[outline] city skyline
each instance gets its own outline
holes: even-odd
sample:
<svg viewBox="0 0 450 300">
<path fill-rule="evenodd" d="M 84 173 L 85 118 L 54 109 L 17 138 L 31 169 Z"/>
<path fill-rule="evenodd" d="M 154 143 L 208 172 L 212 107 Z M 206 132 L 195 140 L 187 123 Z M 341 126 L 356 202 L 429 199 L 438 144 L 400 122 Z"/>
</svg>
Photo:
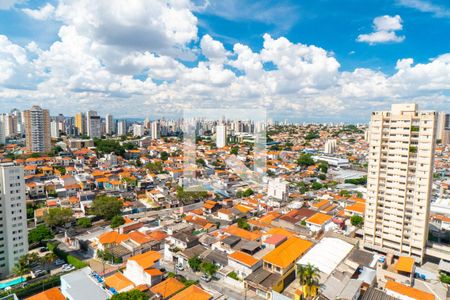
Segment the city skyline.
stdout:
<svg viewBox="0 0 450 300">
<path fill-rule="evenodd" d="M 90 5 L 83 1 L 0 1 L 0 62 L 6 67 L 0 80 L 2 105 L 26 109 L 33 104 L 51 108 L 54 113 L 75 114 L 79 109 L 100 111 L 104 114 L 121 112 L 121 118 L 139 117 L 144 109 L 152 117 L 177 117 L 184 108 L 264 108 L 273 120 L 306 121 L 368 121 L 370 111 L 388 109 L 391 103 L 415 102 L 424 110 L 444 111 L 449 103 L 448 75 L 450 68 L 447 40 L 439 37 L 448 33 L 450 9 L 444 1 L 432 2 L 424 0 L 366 1 L 364 7 L 353 1 L 345 1 L 345 12 L 330 1 L 297 3 L 293 1 L 262 1 L 257 3 L 229 1 L 185 1 L 165 6 L 155 1 L 134 1 L 122 12 L 117 1 L 106 7 L 102 0 Z"/>
</svg>

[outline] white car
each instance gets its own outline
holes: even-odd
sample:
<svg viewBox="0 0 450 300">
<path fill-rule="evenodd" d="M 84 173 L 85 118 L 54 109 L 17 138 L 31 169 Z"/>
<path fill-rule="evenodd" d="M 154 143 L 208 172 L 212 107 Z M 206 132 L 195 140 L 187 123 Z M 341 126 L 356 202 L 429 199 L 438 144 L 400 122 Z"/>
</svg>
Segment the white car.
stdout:
<svg viewBox="0 0 450 300">
<path fill-rule="evenodd" d="M 75 268 L 74 266 L 69 264 L 66 264 L 62 266 L 62 271 L 66 271 L 65 272 L 74 270 Z"/>
<path fill-rule="evenodd" d="M 58 260 L 55 260 L 54 264 L 57 266 L 61 266 L 65 264 L 65 261 L 61 259 L 56 259 Z"/>
</svg>

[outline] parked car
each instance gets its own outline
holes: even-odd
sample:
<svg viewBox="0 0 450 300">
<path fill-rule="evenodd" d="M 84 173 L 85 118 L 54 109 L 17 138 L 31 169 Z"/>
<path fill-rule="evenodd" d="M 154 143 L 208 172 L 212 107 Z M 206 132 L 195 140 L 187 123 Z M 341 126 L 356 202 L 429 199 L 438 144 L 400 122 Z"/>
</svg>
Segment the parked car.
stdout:
<svg viewBox="0 0 450 300">
<path fill-rule="evenodd" d="M 66 272 L 74 270 L 76 268 L 72 265 L 68 264 L 64 264 L 62 267 L 62 271 Z"/>
<path fill-rule="evenodd" d="M 61 266 L 65 264 L 65 261 L 61 259 L 56 259 L 58 260 L 55 260 L 54 264 L 57 266 Z"/>
<path fill-rule="evenodd" d="M 212 278 L 210 278 L 212 277 L 206 274 L 204 274 L 199 278 L 202 280 L 206 282 L 210 282 Z"/>
<path fill-rule="evenodd" d="M 46 275 L 47 273 L 47 271 L 39 269 L 32 271 L 32 274 L 34 278 L 35 278 Z"/>
<path fill-rule="evenodd" d="M 39 250 L 40 253 L 43 253 L 48 251 L 48 248 L 46 247 L 41 247 Z"/>
<path fill-rule="evenodd" d="M 177 264 L 176 267 L 177 270 L 182 271 L 184 270 L 184 268 L 183 264 Z"/>
</svg>

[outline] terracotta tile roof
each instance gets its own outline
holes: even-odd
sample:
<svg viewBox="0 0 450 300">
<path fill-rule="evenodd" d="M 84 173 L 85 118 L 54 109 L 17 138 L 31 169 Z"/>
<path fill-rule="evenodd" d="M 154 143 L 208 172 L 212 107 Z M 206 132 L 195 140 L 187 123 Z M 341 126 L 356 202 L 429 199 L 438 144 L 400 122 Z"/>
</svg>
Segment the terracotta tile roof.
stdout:
<svg viewBox="0 0 450 300">
<path fill-rule="evenodd" d="M 313 244 L 312 242 L 296 237 L 291 237 L 288 239 L 265 256 L 263 258 L 264 261 L 280 267 L 285 268 L 300 258 Z"/>
<path fill-rule="evenodd" d="M 128 239 L 128 235 L 124 234 L 120 234 L 116 231 L 109 231 L 111 232 L 107 232 L 99 236 L 99 242 L 102 244 L 111 244 L 113 243 L 118 244 Z"/>
<path fill-rule="evenodd" d="M 161 270 L 152 268 L 150 269 L 145 270 L 146 273 L 152 276 L 158 276 L 163 274 L 163 272 Z"/>
<path fill-rule="evenodd" d="M 106 278 L 105 279 L 105 284 L 109 287 L 113 287 L 116 291 L 120 291 L 130 286 L 134 286 L 133 282 L 132 282 L 120 272 L 117 272 L 112 275 Z"/>
<path fill-rule="evenodd" d="M 365 208 L 365 203 L 361 202 L 356 202 L 355 204 L 347 206 L 345 209 L 346 210 L 359 213 L 362 214 L 364 214 Z"/>
<path fill-rule="evenodd" d="M 333 218 L 332 217 L 332 216 L 321 213 L 317 213 L 315 214 L 306 220 L 306 222 L 312 223 L 316 225 L 322 225 L 326 223 Z"/>
<path fill-rule="evenodd" d="M 230 226 L 224 231 L 232 235 L 234 235 L 242 238 L 251 241 L 259 239 L 262 235 L 261 232 L 257 231 L 253 231 L 253 232 L 243 229 L 233 225 L 234 226 Z"/>
<path fill-rule="evenodd" d="M 434 300 L 435 296 L 434 295 L 420 290 L 415 288 L 409 287 L 400 283 L 399 283 L 392 281 L 387 281 L 385 288 L 386 290 L 394 292 L 401 295 L 406 296 L 411 299 L 424 300 Z"/>
<path fill-rule="evenodd" d="M 24 300 L 63 300 L 67 299 L 65 297 L 57 287 L 55 287 L 50 289 L 49 289 L 33 296 L 27 298 Z"/>
<path fill-rule="evenodd" d="M 266 234 L 271 235 L 282 235 L 289 238 L 290 237 L 295 235 L 295 233 L 286 229 L 279 227 L 274 227 L 276 228 L 272 228 L 266 232 Z"/>
<path fill-rule="evenodd" d="M 158 241 L 164 240 L 168 235 L 164 232 L 159 230 L 157 230 L 150 233 L 148 233 L 148 235 L 150 238 L 150 239 Z"/>
<path fill-rule="evenodd" d="M 229 255 L 229 259 L 230 258 L 243 264 L 249 267 L 251 267 L 256 264 L 259 260 L 250 255 L 240 251 L 236 251 Z"/>
<path fill-rule="evenodd" d="M 130 257 L 129 260 L 136 261 L 143 269 L 147 269 L 152 267 L 155 263 L 161 259 L 161 255 L 159 252 L 153 251 L 149 251 L 147 252 Z"/>
<path fill-rule="evenodd" d="M 175 278 L 171 277 L 150 288 L 150 291 L 154 293 L 154 294 L 158 294 L 162 296 L 163 298 L 167 298 L 181 290 L 185 287 L 183 283 L 182 283 L 178 280 Z"/>
<path fill-rule="evenodd" d="M 138 244 L 144 244 L 150 242 L 152 239 L 146 235 L 138 231 L 135 231 L 128 233 L 128 237 L 132 240 Z"/>
<path fill-rule="evenodd" d="M 397 262 L 394 267 L 396 271 L 411 273 L 413 272 L 414 264 L 414 259 L 411 257 L 404 256 L 400 256 Z"/>
<path fill-rule="evenodd" d="M 208 300 L 212 299 L 212 295 L 207 292 L 201 288 L 195 285 L 191 285 L 191 286 L 182 291 L 170 299 L 173 300 Z"/>
</svg>

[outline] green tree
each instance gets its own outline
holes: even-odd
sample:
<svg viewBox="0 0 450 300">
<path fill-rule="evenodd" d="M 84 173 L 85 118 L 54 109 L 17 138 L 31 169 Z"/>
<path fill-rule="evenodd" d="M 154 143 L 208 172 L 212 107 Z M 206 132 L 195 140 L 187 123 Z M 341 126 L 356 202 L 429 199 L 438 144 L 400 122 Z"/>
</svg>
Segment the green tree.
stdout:
<svg viewBox="0 0 450 300">
<path fill-rule="evenodd" d="M 50 209 L 49 209 L 47 214 L 46 215 L 45 214 L 43 219 L 47 226 L 52 227 L 61 226 L 71 221 L 73 217 L 73 213 L 71 208 L 52 208 Z"/>
<path fill-rule="evenodd" d="M 93 202 L 93 204 L 91 210 L 92 213 L 105 219 L 110 220 L 116 215 L 120 215 L 123 205 L 122 201 L 121 201 L 115 197 L 102 196 L 98 196 Z"/>
<path fill-rule="evenodd" d="M 122 216 L 118 215 L 114 216 L 111 220 L 111 225 L 110 223 L 111 228 L 115 228 L 120 226 L 124 224 L 125 222 L 124 218 Z"/>
<path fill-rule="evenodd" d="M 162 162 L 158 161 L 154 163 L 150 162 L 145 165 L 145 168 L 149 170 L 152 174 L 153 173 L 159 174 L 163 172 L 163 166 Z"/>
<path fill-rule="evenodd" d="M 112 152 L 116 154 L 116 155 L 123 156 L 125 152 L 125 148 L 123 146 L 122 147 L 118 141 L 109 139 L 101 140 L 103 139 L 94 139 L 94 144 L 98 153 L 103 154 L 108 154 Z"/>
<path fill-rule="evenodd" d="M 218 266 L 213 263 L 205 261 L 201 263 L 200 268 L 202 272 L 210 276 L 214 275 L 217 271 L 218 270 Z"/>
<path fill-rule="evenodd" d="M 84 217 L 82 218 L 77 219 L 77 225 L 80 227 L 84 228 L 88 228 L 92 226 L 92 223 L 90 218 Z"/>
<path fill-rule="evenodd" d="M 28 236 L 28 240 L 30 244 L 42 241 L 43 240 L 48 240 L 53 238 L 54 236 L 53 232 L 46 226 L 46 225 L 43 224 L 39 225 L 33 229 L 29 230 Z"/>
<path fill-rule="evenodd" d="M 244 197 L 248 197 L 254 194 L 254 192 L 251 188 L 247 188 L 244 192 L 243 190 L 242 196 Z"/>
<path fill-rule="evenodd" d="M 299 280 L 300 285 L 301 285 L 303 290 L 303 294 L 306 299 L 312 299 L 314 296 L 312 291 L 312 287 L 315 286 L 317 287 L 319 284 L 320 275 L 319 270 L 318 268 L 311 264 L 306 264 L 308 265 L 298 265 L 297 268 L 297 277 Z"/>
<path fill-rule="evenodd" d="M 356 227 L 360 227 L 363 223 L 363 217 L 362 217 L 358 215 L 353 215 L 350 219 L 352 225 Z"/>
<path fill-rule="evenodd" d="M 318 182 L 314 182 L 311 184 L 311 188 L 314 190 L 318 190 L 322 188 L 324 186 L 320 183 Z"/>
<path fill-rule="evenodd" d="M 233 146 L 230 151 L 230 154 L 238 155 L 239 149 L 239 147 L 237 146 Z"/>
<path fill-rule="evenodd" d="M 237 224 L 239 228 L 247 230 L 250 230 L 250 225 L 248 223 L 246 218 L 240 218 L 237 220 Z"/>
<path fill-rule="evenodd" d="M 57 255 L 55 253 L 51 252 L 48 253 L 47 253 L 42 257 L 40 257 L 40 260 L 42 264 L 44 267 L 44 269 L 48 271 L 51 264 L 57 259 Z"/>
<path fill-rule="evenodd" d="M 162 151 L 160 154 L 160 157 L 162 161 L 166 161 L 168 159 L 169 155 L 166 151 Z"/>
<path fill-rule="evenodd" d="M 318 177 L 320 180 L 326 180 L 326 175 L 324 174 L 319 174 Z"/>
<path fill-rule="evenodd" d="M 206 163 L 204 159 L 202 158 L 200 158 L 196 160 L 196 164 L 197 164 L 204 167 L 206 166 Z"/>
<path fill-rule="evenodd" d="M 19 257 L 18 261 L 15 264 L 13 268 L 13 273 L 19 276 L 22 276 L 26 274 L 31 271 L 29 260 L 27 255 L 26 255 Z"/>
<path fill-rule="evenodd" d="M 328 171 L 329 166 L 327 162 L 323 161 L 320 161 L 319 164 L 319 169 L 321 172 L 326 174 Z"/>
<path fill-rule="evenodd" d="M 358 185 L 363 185 L 367 183 L 367 176 L 364 176 L 360 178 L 351 179 L 347 179 L 346 178 L 345 183 L 348 183 Z"/>
<path fill-rule="evenodd" d="M 198 256 L 194 256 L 188 260 L 188 263 L 191 269 L 195 272 L 199 271 L 202 263 L 202 261 Z"/>
<path fill-rule="evenodd" d="M 131 290 L 131 291 L 120 293 L 112 296 L 111 299 L 112 300 L 147 300 L 149 299 L 149 295 L 145 293 L 138 290 Z"/>
<path fill-rule="evenodd" d="M 301 154 L 297 161 L 297 164 L 304 167 L 310 166 L 315 164 L 314 159 L 313 161 L 312 155 L 307 153 L 302 153 L 304 154 Z"/>
</svg>

